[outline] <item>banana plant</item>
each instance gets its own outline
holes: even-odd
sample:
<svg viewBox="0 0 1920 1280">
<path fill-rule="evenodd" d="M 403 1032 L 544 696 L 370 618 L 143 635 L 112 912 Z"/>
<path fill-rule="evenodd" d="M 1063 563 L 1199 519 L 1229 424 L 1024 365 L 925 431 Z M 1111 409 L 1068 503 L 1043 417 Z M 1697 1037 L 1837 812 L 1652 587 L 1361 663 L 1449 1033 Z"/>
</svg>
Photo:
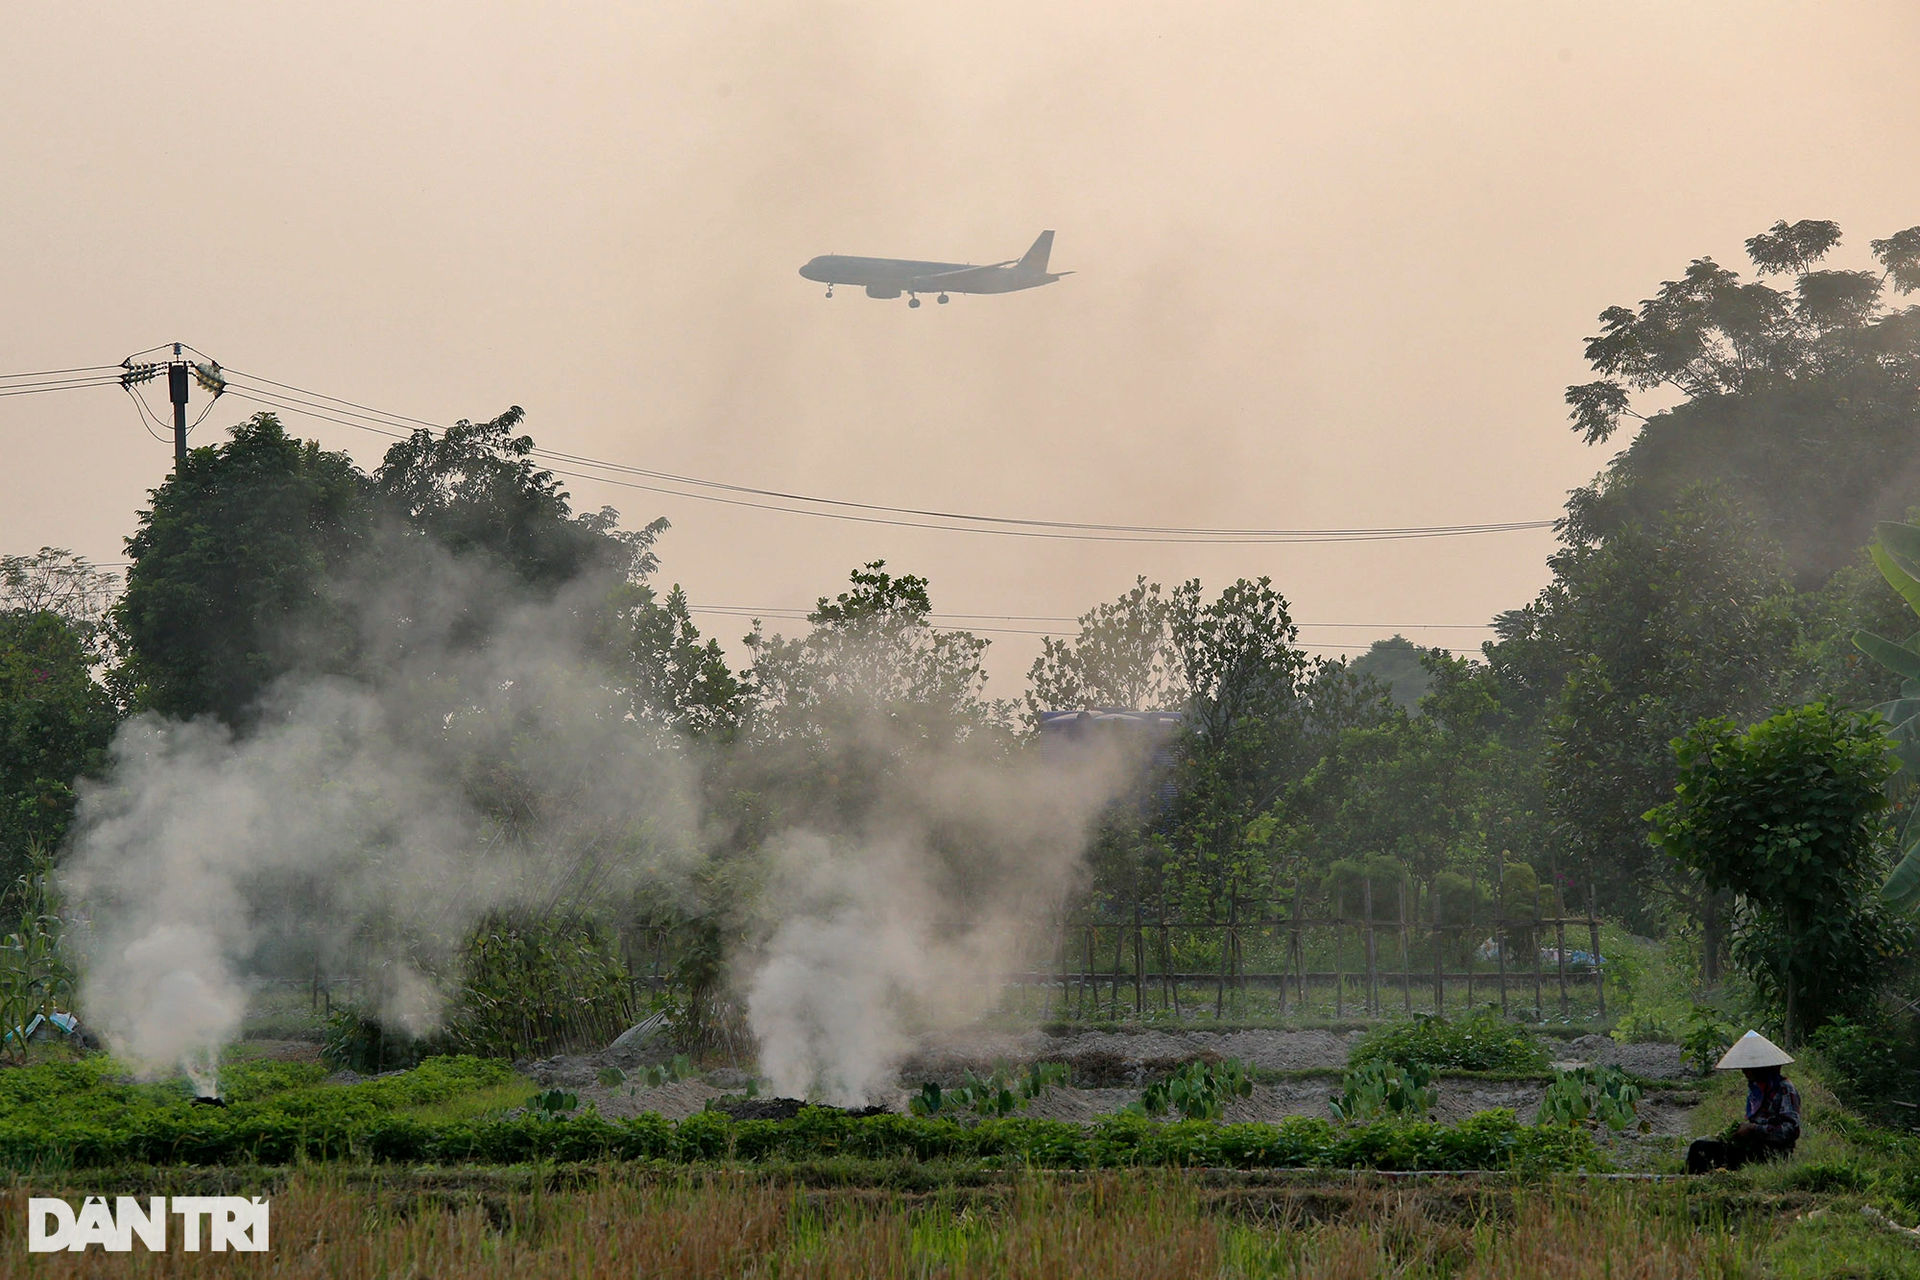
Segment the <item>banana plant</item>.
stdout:
<svg viewBox="0 0 1920 1280">
<path fill-rule="evenodd" d="M 1920 633 L 1900 644 L 1862 630 L 1853 636 L 1853 643 L 1862 652 L 1901 677 L 1900 696 L 1875 708 L 1889 724 L 1902 776 L 1920 779 Z M 1877 540 L 1868 548 L 1877 567 L 1894 590 L 1920 615 L 1920 526 L 1882 521 L 1875 526 Z M 1920 823 L 1914 821 L 1920 805 L 1909 813 L 1901 837 L 1901 858 L 1883 886 L 1881 895 L 1891 906 L 1908 911 L 1920 909 Z"/>
</svg>

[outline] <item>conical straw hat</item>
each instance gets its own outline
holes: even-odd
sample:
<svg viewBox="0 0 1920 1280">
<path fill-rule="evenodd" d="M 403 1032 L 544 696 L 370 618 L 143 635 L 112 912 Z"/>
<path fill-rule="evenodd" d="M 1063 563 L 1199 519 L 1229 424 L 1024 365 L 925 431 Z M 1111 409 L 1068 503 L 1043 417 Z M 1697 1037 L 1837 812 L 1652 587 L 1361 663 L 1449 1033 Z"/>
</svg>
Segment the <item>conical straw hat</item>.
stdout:
<svg viewBox="0 0 1920 1280">
<path fill-rule="evenodd" d="M 1756 1031 L 1750 1030 L 1734 1043 L 1718 1063 L 1716 1069 L 1731 1069 L 1785 1065 L 1795 1060 L 1783 1050 Z"/>
</svg>

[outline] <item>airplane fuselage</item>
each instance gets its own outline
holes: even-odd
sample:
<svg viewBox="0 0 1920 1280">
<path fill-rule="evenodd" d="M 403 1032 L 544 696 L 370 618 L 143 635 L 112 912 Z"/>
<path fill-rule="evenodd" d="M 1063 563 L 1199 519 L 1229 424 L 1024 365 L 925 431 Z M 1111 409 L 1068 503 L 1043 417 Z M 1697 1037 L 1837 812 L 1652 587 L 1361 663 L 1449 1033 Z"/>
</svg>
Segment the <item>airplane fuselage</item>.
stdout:
<svg viewBox="0 0 1920 1280">
<path fill-rule="evenodd" d="M 1050 284 L 1069 272 L 1055 273 L 1046 270 L 1052 235 L 1046 231 L 1021 260 L 995 264 L 977 264 L 825 254 L 808 261 L 799 271 L 804 278 L 832 286 L 845 285 L 864 288 L 872 298 L 896 298 L 904 294 L 932 293 L 999 294 Z"/>
</svg>

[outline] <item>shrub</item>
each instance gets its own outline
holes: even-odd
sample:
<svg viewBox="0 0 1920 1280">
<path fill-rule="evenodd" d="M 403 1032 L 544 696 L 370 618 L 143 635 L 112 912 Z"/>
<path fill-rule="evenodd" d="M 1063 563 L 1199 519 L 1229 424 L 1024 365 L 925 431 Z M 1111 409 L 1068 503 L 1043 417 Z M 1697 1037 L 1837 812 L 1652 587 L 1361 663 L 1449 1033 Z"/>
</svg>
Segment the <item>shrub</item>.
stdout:
<svg viewBox="0 0 1920 1280">
<path fill-rule="evenodd" d="M 1341 1092 L 1330 1098 L 1329 1107 L 1335 1118 L 1350 1124 L 1365 1123 L 1384 1118 L 1424 1120 L 1437 1102 L 1437 1088 L 1432 1085 L 1430 1073 L 1422 1066 L 1403 1066 L 1383 1060 L 1372 1060 L 1358 1065 L 1344 1074 Z"/>
<path fill-rule="evenodd" d="M 352 1158 L 390 1162 L 515 1163 L 535 1160 L 812 1161 L 835 1157 L 889 1160 L 961 1160 L 1045 1168 L 1196 1167 L 1434 1170 L 1499 1169 L 1531 1173 L 1602 1168 L 1603 1164 L 1585 1130 L 1522 1127 L 1507 1109 L 1481 1113 L 1457 1125 L 1399 1122 L 1338 1128 L 1323 1120 L 1296 1116 L 1277 1124 L 1222 1124 L 1192 1119 L 1157 1125 L 1134 1115 L 1109 1116 L 1090 1125 L 1012 1117 L 963 1126 L 948 1118 L 889 1115 L 861 1116 L 808 1107 L 790 1120 L 735 1121 L 723 1112 L 705 1110 L 674 1125 L 652 1114 L 614 1121 L 592 1113 L 532 1112 L 505 1118 L 434 1123 L 381 1108 L 369 1094 L 369 1085 L 304 1090 L 306 1107 L 292 1110 L 274 1101 L 215 1110 L 191 1107 L 184 1096 L 106 1116 L 69 1109 L 56 1123 L 0 1114 L 0 1162 L 18 1168 L 56 1160 L 73 1169 L 140 1163 L 201 1165 Z"/>
<path fill-rule="evenodd" d="M 1734 960 L 1777 1014 L 1789 1042 L 1838 1015 L 1851 1016 L 1870 1005 L 1892 962 L 1911 944 L 1911 923 L 1890 913 L 1878 890 L 1889 800 L 1884 786 L 1896 765 L 1881 725 L 1871 717 L 1814 703 L 1779 713 L 1743 731 L 1729 719 L 1703 720 L 1675 744 L 1678 778 L 1674 799 L 1647 814 L 1657 845 L 1700 877 L 1707 889 L 1738 894 L 1732 950 Z"/>
<path fill-rule="evenodd" d="M 1691 1009 L 1680 1041 L 1683 1059 L 1697 1071 L 1704 1074 L 1712 1070 L 1739 1033 L 1735 1027 L 1722 1019 L 1717 1011 L 1708 1006 L 1694 1004 Z"/>
<path fill-rule="evenodd" d="M 446 1051 L 443 1036 L 417 1037 L 401 1028 L 391 1027 L 357 1007 L 343 1004 L 328 1015 L 321 1051 L 322 1061 L 334 1069 L 346 1069 L 369 1075 L 390 1071 L 411 1069 L 427 1058 Z"/>
<path fill-rule="evenodd" d="M 461 960 L 461 983 L 449 1007 L 445 1036 L 448 1047 L 462 1052 L 508 1058 L 537 1057 L 580 1046 L 601 1047 L 634 1023 L 628 974 L 611 939 L 591 919 L 550 917 L 515 919 L 495 915 L 473 932 Z"/>
<path fill-rule="evenodd" d="M 1516 1073 L 1543 1073 L 1550 1065 L 1546 1052 L 1526 1029 L 1500 1017 L 1496 1011 L 1485 1007 L 1454 1020 L 1426 1015 L 1369 1033 L 1353 1050 L 1348 1061 L 1353 1067 L 1369 1061 L 1381 1061 L 1433 1071 L 1458 1070 Z"/>
<path fill-rule="evenodd" d="M 1374 854 L 1363 858 L 1339 859 L 1330 864 L 1322 880 L 1322 890 L 1333 914 L 1358 919 L 1366 914 L 1367 882 L 1372 881 L 1372 919 L 1379 921 L 1398 920 L 1400 913 L 1400 896 L 1407 873 L 1406 865 L 1387 855 Z M 1415 917 L 1415 905 L 1409 888 L 1406 910 L 1409 918 Z"/>
<path fill-rule="evenodd" d="M 1893 1100 L 1912 1100 L 1917 1073 L 1912 1069 L 1910 1047 L 1900 1039 L 1890 1021 L 1882 1015 L 1871 1015 L 1860 1022 L 1836 1016 L 1812 1035 L 1807 1045 L 1825 1069 L 1822 1075 L 1844 1101 L 1867 1110 L 1883 1109 Z"/>
</svg>

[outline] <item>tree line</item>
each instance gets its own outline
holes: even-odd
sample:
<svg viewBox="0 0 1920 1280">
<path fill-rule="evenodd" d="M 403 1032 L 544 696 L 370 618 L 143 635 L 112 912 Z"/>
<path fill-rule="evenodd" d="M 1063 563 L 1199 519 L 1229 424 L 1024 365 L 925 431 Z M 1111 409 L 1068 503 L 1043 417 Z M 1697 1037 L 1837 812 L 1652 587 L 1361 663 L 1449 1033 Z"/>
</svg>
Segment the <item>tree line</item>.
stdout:
<svg viewBox="0 0 1920 1280">
<path fill-rule="evenodd" d="M 660 585 L 664 519 L 624 531 L 614 511 L 577 512 L 557 478 L 537 465 L 521 410 L 396 442 L 371 472 L 257 414 L 189 456 L 139 514 L 124 589 L 81 560 L 56 551 L 0 558 L 0 871 L 12 882 L 35 850 L 58 850 L 74 815 L 76 780 L 105 768 L 115 727 L 134 714 L 215 718 L 242 736 L 277 712 L 273 693 L 291 678 L 354 679 L 407 662 L 410 680 L 430 682 L 438 656 L 485 649 L 527 600 L 566 614 L 568 657 L 595 670 L 605 718 L 647 749 L 692 752 L 708 764 L 702 800 L 723 835 L 700 902 L 621 904 L 621 910 L 670 935 L 677 982 L 712 994 L 738 901 L 753 892 L 755 840 L 776 822 L 844 820 L 871 802 L 901 743 L 959 744 L 991 756 L 1032 752 L 1039 711 L 1104 706 L 1181 711 L 1182 729 L 1166 770 L 1103 820 L 1087 854 L 1086 909 L 1213 921 L 1307 885 L 1329 895 L 1365 876 L 1458 900 L 1470 883 L 1534 882 L 1552 908 L 1597 910 L 1641 933 L 1691 938 L 1708 979 L 1727 955 L 1745 963 L 1805 926 L 1780 924 L 1765 945 L 1749 886 L 1657 811 L 1702 790 L 1701 763 L 1781 710 L 1817 704 L 1840 718 L 1901 696 L 1902 679 L 1852 644 L 1858 631 L 1904 639 L 1913 611 L 1869 558 L 1875 522 L 1905 519 L 1920 492 L 1920 308 L 1894 301 L 1920 288 L 1920 227 L 1870 242 L 1877 270 L 1824 267 L 1841 238 L 1833 222 L 1779 223 L 1747 241 L 1753 279 L 1703 257 L 1636 307 L 1607 307 L 1584 353 L 1598 378 L 1566 393 L 1574 429 L 1596 446 L 1634 420 L 1635 438 L 1567 501 L 1545 589 L 1495 620 L 1495 637 L 1470 656 L 1389 640 L 1352 662 L 1308 657 L 1281 589 L 1270 581 L 1136 583 L 1044 644 L 1017 699 L 993 697 L 984 672 L 985 637 L 932 627 L 931 583 L 878 562 L 855 567 L 839 594 L 820 596 L 801 636 L 752 631 L 738 666 L 694 624 L 683 591 Z M 524 807 L 562 804 L 514 766 L 521 744 L 475 763 L 464 783 L 480 807 L 510 827 Z M 1889 870 L 1896 849 L 1884 814 L 1855 861 Z M 889 742 L 849 752 L 842 730 L 878 716 Z M 1907 773 L 1866 788 L 1903 813 Z M 1877 955 L 1904 954 L 1891 925 L 1874 934 Z M 965 851 L 953 850 L 953 892 L 968 893 Z M 1635 400 L 1651 392 L 1668 406 L 1642 416 Z M 1868 729 L 1827 728 L 1849 743 Z"/>
</svg>

